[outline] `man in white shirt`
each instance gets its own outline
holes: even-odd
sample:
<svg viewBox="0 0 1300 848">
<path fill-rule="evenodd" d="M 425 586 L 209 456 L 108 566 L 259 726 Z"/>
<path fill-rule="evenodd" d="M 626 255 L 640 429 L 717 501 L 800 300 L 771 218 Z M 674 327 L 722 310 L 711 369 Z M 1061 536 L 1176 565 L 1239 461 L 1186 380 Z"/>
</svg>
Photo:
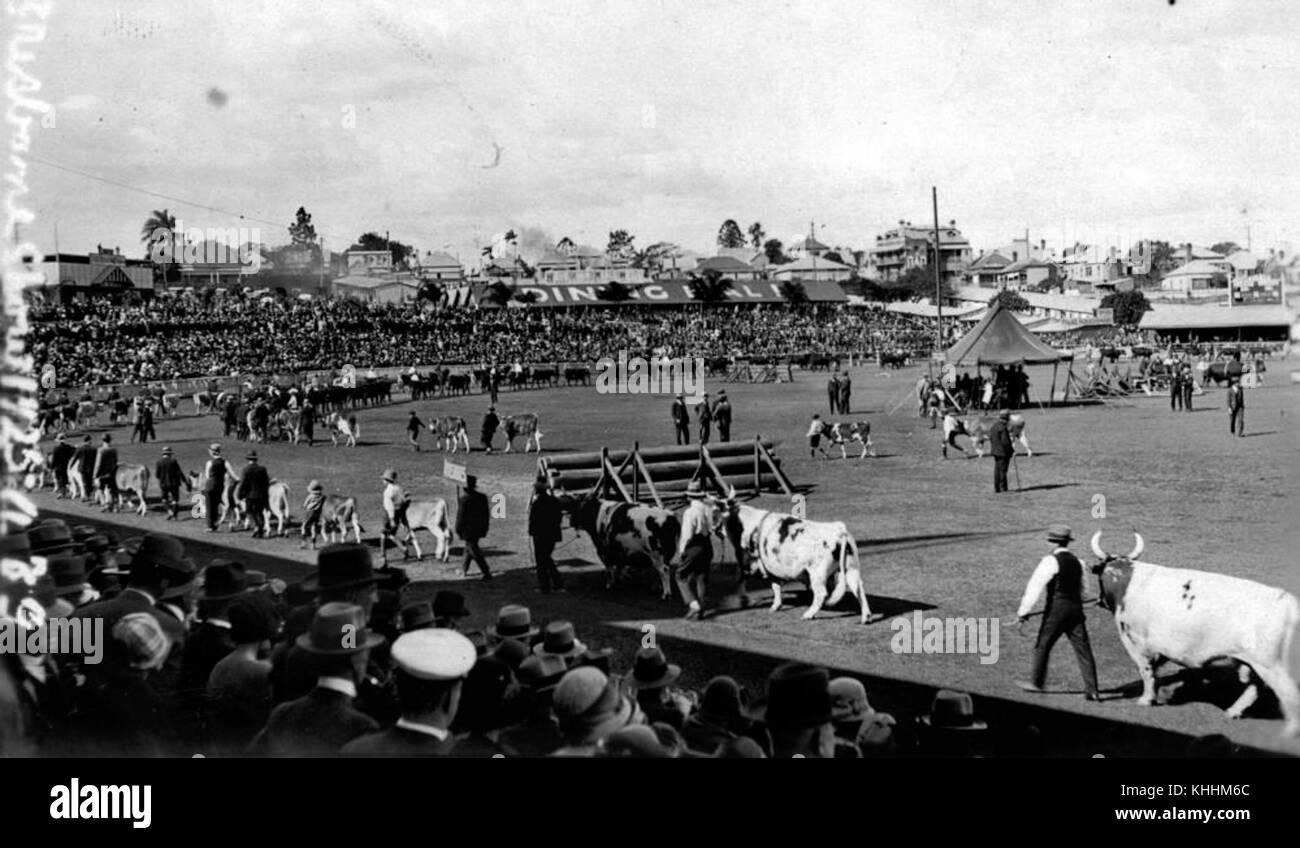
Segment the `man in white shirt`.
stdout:
<svg viewBox="0 0 1300 848">
<path fill-rule="evenodd" d="M 681 518 L 681 529 L 677 550 L 674 559 L 677 564 L 674 570 L 679 591 L 689 604 L 685 619 L 696 620 L 703 618 L 702 604 L 706 596 L 709 571 L 712 563 L 712 511 L 704 500 L 704 493 L 700 481 L 694 480 L 689 483 L 686 494 L 689 500 L 688 506 Z"/>
<path fill-rule="evenodd" d="M 406 519 L 406 510 L 410 500 L 396 481 L 396 472 L 392 469 L 386 469 L 380 477 L 385 483 L 382 495 L 382 499 L 385 516 L 385 522 L 381 536 L 381 557 L 387 562 L 386 550 L 390 539 L 393 545 L 401 548 L 404 560 L 408 554 L 406 544 L 397 538 L 397 532 L 402 527 L 406 527 L 409 535 L 411 531 Z"/>
<path fill-rule="evenodd" d="M 1083 565 L 1067 548 L 1073 537 L 1069 527 L 1061 523 L 1049 526 L 1047 540 L 1054 545 L 1054 550 L 1040 561 L 1029 581 L 1017 614 L 1020 624 L 1027 620 L 1040 595 L 1047 591 L 1042 623 L 1035 645 L 1031 681 L 1018 684 L 1028 691 L 1043 692 L 1051 649 L 1063 634 L 1070 640 L 1083 678 L 1085 700 L 1098 700 L 1098 684 L 1095 664 L 1086 627 L 1086 617 L 1082 608 Z"/>
</svg>

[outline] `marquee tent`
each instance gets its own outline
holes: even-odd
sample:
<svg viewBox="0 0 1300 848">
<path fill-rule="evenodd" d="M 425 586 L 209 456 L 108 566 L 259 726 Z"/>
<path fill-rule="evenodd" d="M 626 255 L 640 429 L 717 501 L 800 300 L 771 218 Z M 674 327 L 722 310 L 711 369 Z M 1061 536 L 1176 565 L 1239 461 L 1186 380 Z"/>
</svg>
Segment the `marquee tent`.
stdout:
<svg viewBox="0 0 1300 848">
<path fill-rule="evenodd" d="M 1056 367 L 1061 360 L 1073 360 L 1073 353 L 1059 351 L 1036 338 L 1011 312 L 995 300 L 982 320 L 945 352 L 945 360 L 955 366 L 983 365 L 1054 364 L 1053 377 L 1049 398 L 1055 400 Z"/>
</svg>

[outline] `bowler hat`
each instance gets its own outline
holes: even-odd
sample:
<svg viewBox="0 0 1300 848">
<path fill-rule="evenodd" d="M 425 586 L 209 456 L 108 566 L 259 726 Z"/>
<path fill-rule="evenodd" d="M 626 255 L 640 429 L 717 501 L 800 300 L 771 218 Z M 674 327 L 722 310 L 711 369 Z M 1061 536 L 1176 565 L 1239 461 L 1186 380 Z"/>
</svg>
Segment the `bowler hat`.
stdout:
<svg viewBox="0 0 1300 848">
<path fill-rule="evenodd" d="M 63 554 L 48 558 L 47 563 L 48 572 L 53 580 L 55 594 L 60 596 L 80 593 L 87 587 L 86 578 L 85 558 L 79 555 Z"/>
<path fill-rule="evenodd" d="M 1046 538 L 1049 542 L 1063 544 L 1070 542 L 1073 538 L 1071 529 L 1067 525 L 1057 523 L 1049 526 Z"/>
<path fill-rule="evenodd" d="M 255 450 L 250 450 L 246 455 L 246 460 L 251 461 L 257 461 L 259 457 Z"/>
<path fill-rule="evenodd" d="M 962 730 L 984 730 L 988 728 L 985 722 L 976 718 L 972 698 L 968 693 L 940 689 L 935 695 L 928 715 L 920 717 L 920 721 L 928 727 L 935 729 Z"/>
<path fill-rule="evenodd" d="M 370 549 L 362 545 L 347 543 L 327 545 L 319 551 L 317 559 L 318 570 L 301 581 L 302 589 L 313 592 L 329 591 L 376 583 L 380 579 L 374 572 Z"/>
<path fill-rule="evenodd" d="M 779 667 L 768 677 L 766 697 L 754 705 L 750 712 L 751 716 L 775 729 L 800 729 L 822 725 L 832 720 L 833 714 L 829 689 L 829 676 L 825 669 L 804 664 L 790 663 Z"/>
<path fill-rule="evenodd" d="M 384 637 L 370 631 L 367 625 L 365 612 L 359 605 L 336 602 L 331 602 L 323 605 L 318 609 L 308 632 L 301 635 L 296 640 L 298 647 L 311 654 L 337 656 L 353 655 L 373 648 L 385 642 Z"/>
<path fill-rule="evenodd" d="M 464 596 L 457 592 L 444 590 L 437 593 L 432 601 L 432 610 L 435 617 L 439 619 L 456 618 L 462 618 L 471 614 L 466 607 Z"/>
<path fill-rule="evenodd" d="M 534 653 L 540 655 L 547 654 L 564 658 L 572 658 L 584 653 L 587 649 L 585 645 L 576 638 L 574 626 L 570 621 L 554 621 L 547 624 L 543 631 L 543 641 L 533 648 Z"/>
<path fill-rule="evenodd" d="M 680 677 L 682 667 L 668 663 L 662 650 L 656 647 L 641 648 L 635 656 L 633 671 L 633 682 L 638 690 L 652 690 L 668 686 Z"/>
<path fill-rule="evenodd" d="M 426 601 L 406 605 L 401 611 L 401 626 L 402 632 L 409 632 L 420 629 L 433 626 L 436 621 L 431 604 Z"/>
<path fill-rule="evenodd" d="M 511 639 L 528 640 L 537 635 L 541 630 L 532 624 L 531 613 L 528 607 L 520 605 L 511 604 L 502 607 L 498 614 L 497 623 L 486 628 L 488 635 L 495 639 Z"/>
<path fill-rule="evenodd" d="M 212 561 L 203 571 L 203 600 L 226 600 L 245 593 L 250 586 L 246 569 L 242 564 L 221 559 Z"/>
</svg>

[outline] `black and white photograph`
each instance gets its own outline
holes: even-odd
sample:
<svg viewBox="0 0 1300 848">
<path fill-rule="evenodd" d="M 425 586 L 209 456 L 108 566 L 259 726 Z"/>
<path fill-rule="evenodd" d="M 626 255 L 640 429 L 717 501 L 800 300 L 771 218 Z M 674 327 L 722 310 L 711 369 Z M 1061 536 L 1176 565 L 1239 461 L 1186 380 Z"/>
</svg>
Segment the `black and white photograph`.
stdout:
<svg viewBox="0 0 1300 848">
<path fill-rule="evenodd" d="M 1083 2 L 764 0 L 327 2 L 16 0 L 5 5 L 4 353 L 0 383 L 0 756 L 33 762 L 224 760 L 222 775 L 256 774 L 260 758 L 317 759 L 320 775 L 393 759 L 883 759 L 896 768 L 937 760 L 1273 760 L 1300 757 L 1300 451 L 1300 323 L 1300 8 L 1291 3 L 1166 0 Z M 1095 818 L 1250 819 L 1251 794 L 1237 776 L 1216 781 L 1210 805 L 1172 770 L 1097 794 Z M 34 816 L 56 820 L 107 817 L 112 786 L 55 767 L 63 777 Z M 147 802 L 131 795 L 117 812 L 148 828 Z M 183 771 L 153 777 L 153 805 Z"/>
</svg>

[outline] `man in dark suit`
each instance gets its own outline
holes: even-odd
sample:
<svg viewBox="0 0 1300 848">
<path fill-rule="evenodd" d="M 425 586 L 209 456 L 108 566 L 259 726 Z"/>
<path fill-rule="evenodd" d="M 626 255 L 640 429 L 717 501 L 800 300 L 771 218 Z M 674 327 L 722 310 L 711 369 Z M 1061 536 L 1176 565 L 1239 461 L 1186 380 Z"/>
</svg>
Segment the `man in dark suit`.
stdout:
<svg viewBox="0 0 1300 848">
<path fill-rule="evenodd" d="M 689 445 L 690 418 L 683 394 L 678 394 L 675 398 L 671 408 L 671 416 L 675 430 L 676 444 L 681 445 Z"/>
<path fill-rule="evenodd" d="M 1003 410 L 990 429 L 989 435 L 992 456 L 994 457 L 994 479 L 995 493 L 1008 492 L 1007 472 L 1014 453 L 1014 449 L 1008 428 L 1009 424 L 1010 412 Z"/>
<path fill-rule="evenodd" d="M 245 502 L 248 517 L 254 528 L 252 538 L 263 538 L 265 534 L 266 513 L 269 503 L 269 491 L 270 479 L 267 470 L 259 464 L 257 451 L 250 451 L 246 456 L 248 464 L 237 488 L 237 497 Z"/>
<path fill-rule="evenodd" d="M 250 753 L 262 756 L 335 756 L 349 741 L 380 729 L 377 722 L 356 708 L 357 684 L 364 676 L 370 651 L 385 640 L 368 628 L 365 612 L 359 606 L 341 603 L 327 603 L 318 610 L 309 631 L 297 638 L 297 647 L 311 655 L 318 676 L 315 687 L 306 695 L 275 707 L 266 725 L 250 745 Z"/>
<path fill-rule="evenodd" d="M 562 590 L 563 582 L 552 556 L 555 547 L 562 537 L 562 521 L 563 515 L 560 504 L 550 491 L 545 481 L 537 480 L 534 485 L 535 496 L 529 511 L 528 530 L 533 542 L 539 589 L 541 593 L 548 593 L 553 589 Z"/>
<path fill-rule="evenodd" d="M 846 370 L 841 376 L 838 393 L 839 414 L 850 414 L 851 398 L 851 378 Z"/>
<path fill-rule="evenodd" d="M 1019 685 L 1028 691 L 1042 692 L 1046 677 L 1050 652 L 1062 634 L 1068 638 L 1074 650 L 1084 685 L 1084 697 L 1088 700 L 1098 700 L 1098 682 L 1095 664 L 1086 627 L 1086 618 L 1082 606 L 1083 584 L 1086 574 L 1081 563 L 1067 548 L 1073 537 L 1069 526 L 1054 523 L 1049 529 L 1047 539 L 1055 549 L 1041 560 L 1030 580 L 1018 611 L 1018 622 L 1024 624 L 1041 593 L 1047 592 L 1042 622 L 1034 651 L 1031 680 Z"/>
<path fill-rule="evenodd" d="M 118 465 L 118 456 L 116 448 L 112 444 L 111 434 L 105 433 L 102 437 L 102 443 L 95 456 L 93 474 L 95 481 L 107 495 L 109 501 L 102 511 L 109 512 L 115 511 L 119 497 L 116 476 Z"/>
<path fill-rule="evenodd" d="M 192 484 L 183 472 L 175 458 L 173 449 L 168 445 L 162 449 L 162 456 L 155 466 L 155 476 L 158 481 L 162 496 L 164 506 L 168 511 L 167 521 L 177 519 L 179 503 L 179 491 L 182 484 L 186 486 L 187 490 L 192 490 Z"/>
<path fill-rule="evenodd" d="M 832 373 L 831 377 L 827 384 L 827 390 L 828 402 L 830 409 L 830 415 L 836 415 L 839 411 L 839 392 L 840 382 L 837 374 Z"/>
<path fill-rule="evenodd" d="M 1227 396 L 1227 405 L 1230 415 L 1230 434 L 1234 434 L 1240 437 L 1244 437 L 1244 391 L 1238 378 L 1230 378 Z"/>
<path fill-rule="evenodd" d="M 189 691 L 201 691 L 205 689 L 212 669 L 236 647 L 231 634 L 232 626 L 227 614 L 231 602 L 248 592 L 248 578 L 243 564 L 215 558 L 203 571 L 203 588 L 198 600 L 198 614 L 201 621 L 188 637 L 181 667 L 181 689 Z"/>
<path fill-rule="evenodd" d="M 363 736 L 348 743 L 341 751 L 344 756 L 378 757 L 454 755 L 456 743 L 450 729 L 458 710 L 464 681 L 477 661 L 473 643 L 466 637 L 449 629 L 423 629 L 401 635 L 394 643 L 391 652 L 402 715 L 391 729 Z"/>
<path fill-rule="evenodd" d="M 719 440 L 724 443 L 730 441 L 730 431 L 732 419 L 732 409 L 724 389 L 719 394 L 713 412 L 713 418 L 717 425 L 719 434 Z"/>
<path fill-rule="evenodd" d="M 500 425 L 500 420 L 493 405 L 488 411 L 484 417 L 481 428 L 481 441 L 485 453 L 492 453 L 492 440 L 495 433 Z"/>
<path fill-rule="evenodd" d="M 1171 411 L 1176 411 L 1181 407 L 1183 400 L 1183 391 L 1182 386 L 1184 378 L 1183 372 L 1178 363 L 1173 363 L 1170 383 Z"/>
<path fill-rule="evenodd" d="M 72 445 L 68 444 L 63 433 L 59 433 L 55 438 L 55 444 L 51 457 L 51 462 L 56 483 L 56 499 L 62 499 L 67 497 L 69 484 L 68 467 L 76 453 L 76 449 Z"/>
<path fill-rule="evenodd" d="M 467 576 L 471 563 L 477 563 L 483 574 L 483 580 L 490 580 L 492 575 L 479 543 L 488 533 L 490 521 L 490 508 L 488 498 L 477 490 L 477 476 L 469 475 L 466 480 L 465 490 L 460 497 L 454 531 L 463 541 L 464 547 L 463 576 Z"/>
<path fill-rule="evenodd" d="M 103 619 L 105 632 L 111 632 L 114 625 L 125 616 L 134 613 L 147 613 L 156 619 L 173 646 L 166 664 L 179 673 L 182 649 L 186 640 L 185 625 L 156 606 L 163 597 L 193 584 L 195 579 L 193 563 L 186 558 L 182 544 L 174 538 L 157 534 L 147 534 L 130 560 L 128 587 L 111 599 L 95 602 L 76 610 L 71 618 Z M 84 667 L 88 674 L 94 674 L 100 665 L 109 668 L 126 664 L 123 657 L 115 655 L 111 641 L 106 647 L 103 663 L 88 663 Z"/>
<path fill-rule="evenodd" d="M 705 393 L 698 408 L 698 417 L 700 444 L 704 445 L 708 443 L 710 437 L 712 418 L 712 408 L 710 403 L 708 394 Z"/>
</svg>

